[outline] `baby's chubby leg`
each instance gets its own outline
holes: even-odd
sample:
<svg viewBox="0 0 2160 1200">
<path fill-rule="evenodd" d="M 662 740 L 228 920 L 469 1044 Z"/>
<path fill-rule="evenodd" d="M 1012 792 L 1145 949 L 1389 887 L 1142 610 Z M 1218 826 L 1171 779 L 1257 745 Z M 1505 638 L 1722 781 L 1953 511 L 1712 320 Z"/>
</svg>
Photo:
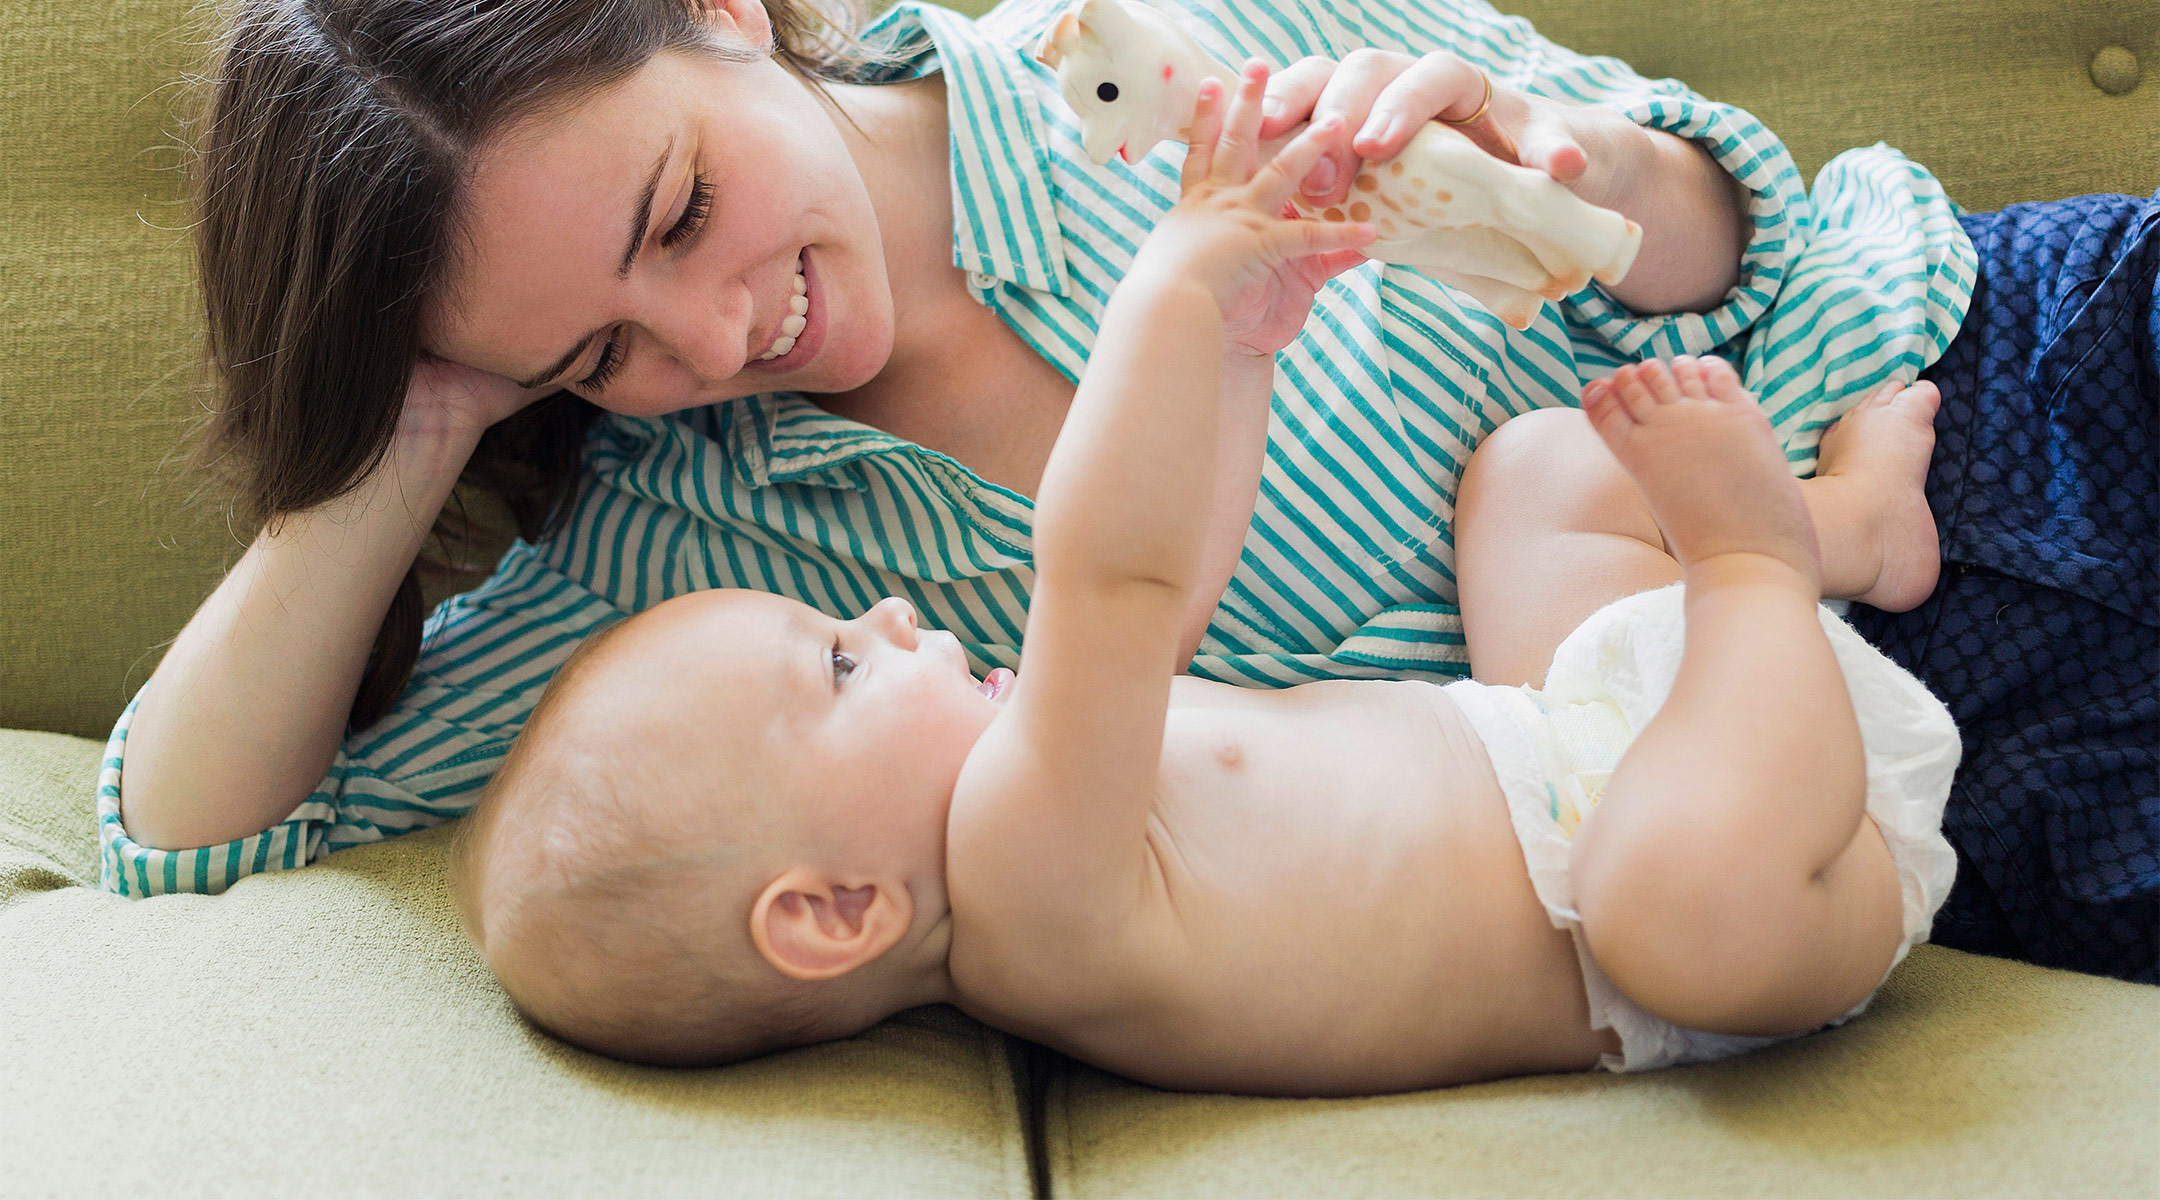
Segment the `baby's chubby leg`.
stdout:
<svg viewBox="0 0 2160 1200">
<path fill-rule="evenodd" d="M 1765 417 L 1728 374 L 1656 370 L 1585 396 L 1585 412 L 1598 434 L 1636 482 L 1686 582 L 1686 642 L 1673 691 L 1623 755 L 1600 801 L 1573 839 L 1571 866 L 1585 941 L 1605 973 L 1638 1005 L 1678 1025 L 1723 1033 L 1778 1034 L 1810 1029 L 1849 1010 L 1877 986 L 1902 937 L 1900 888 L 1888 847 L 1865 813 L 1866 781 L 1860 734 L 1844 680 L 1817 613 L 1824 571 L 1808 503 L 1789 473 Z"/>
<path fill-rule="evenodd" d="M 1474 677 L 1489 684 L 1539 685 L 1559 643 L 1586 618 L 1612 600 L 1678 581 L 1682 575 L 1644 495 L 1581 411 L 1557 408 L 1532 412 L 1505 423 L 1479 446 L 1462 479 L 1455 520 L 1460 599 Z M 1825 596 L 1863 601 L 1890 612 L 1913 608 L 1933 590 L 1939 565 L 1936 530 L 1923 493 L 1939 396 L 1931 383 L 1885 387 L 1865 398 L 1824 435 L 1817 474 L 1799 484 L 1819 539 Z M 1633 364 L 1585 388 L 1586 404 L 1626 391 L 1645 400 L 1683 388 L 1739 391 L 1738 375 L 1722 359 L 1680 357 L 1671 363 Z"/>
</svg>

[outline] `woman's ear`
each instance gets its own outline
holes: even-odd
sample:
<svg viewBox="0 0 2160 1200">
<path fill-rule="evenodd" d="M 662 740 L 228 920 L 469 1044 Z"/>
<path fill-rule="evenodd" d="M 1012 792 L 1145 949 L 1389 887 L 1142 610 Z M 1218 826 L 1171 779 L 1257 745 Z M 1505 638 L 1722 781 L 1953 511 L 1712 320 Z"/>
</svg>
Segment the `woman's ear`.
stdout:
<svg viewBox="0 0 2160 1200">
<path fill-rule="evenodd" d="M 718 28 L 735 37 L 770 51 L 773 47 L 773 32 L 770 18 L 761 0 L 698 0 L 708 21 Z"/>
<path fill-rule="evenodd" d="M 836 978 L 877 959 L 899 941 L 912 921 L 912 897 L 892 881 L 842 885 L 823 872 L 801 867 L 789 870 L 771 882 L 754 903 L 750 919 L 750 936 L 762 955 L 777 971 L 808 982 Z"/>
</svg>

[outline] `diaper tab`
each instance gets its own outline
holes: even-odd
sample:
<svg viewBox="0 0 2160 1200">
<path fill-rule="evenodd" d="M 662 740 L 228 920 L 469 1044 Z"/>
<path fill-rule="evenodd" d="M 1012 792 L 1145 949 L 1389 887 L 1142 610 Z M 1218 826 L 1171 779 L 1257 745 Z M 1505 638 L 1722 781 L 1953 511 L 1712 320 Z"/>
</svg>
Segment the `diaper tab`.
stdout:
<svg viewBox="0 0 2160 1200">
<path fill-rule="evenodd" d="M 1560 703 L 1534 690 L 1522 689 L 1515 696 L 1535 709 L 1541 719 L 1524 723 L 1535 747 L 1549 815 L 1568 840 L 1600 800 L 1612 774 L 1635 733 L 1617 706 L 1610 702 Z"/>
</svg>

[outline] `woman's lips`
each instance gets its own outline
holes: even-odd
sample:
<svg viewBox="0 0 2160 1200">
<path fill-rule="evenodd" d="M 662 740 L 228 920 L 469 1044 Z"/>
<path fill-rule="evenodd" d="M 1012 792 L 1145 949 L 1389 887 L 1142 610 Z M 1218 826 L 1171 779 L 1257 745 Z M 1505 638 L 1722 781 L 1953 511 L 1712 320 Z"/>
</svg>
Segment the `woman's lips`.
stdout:
<svg viewBox="0 0 2160 1200">
<path fill-rule="evenodd" d="M 777 373 L 796 369 L 807 364 L 820 350 L 826 331 L 824 296 L 818 277 L 818 268 L 808 247 L 804 247 L 800 256 L 808 306 L 805 315 L 805 327 L 797 337 L 794 345 L 787 353 L 769 360 L 752 359 L 748 365 L 750 369 Z"/>
</svg>

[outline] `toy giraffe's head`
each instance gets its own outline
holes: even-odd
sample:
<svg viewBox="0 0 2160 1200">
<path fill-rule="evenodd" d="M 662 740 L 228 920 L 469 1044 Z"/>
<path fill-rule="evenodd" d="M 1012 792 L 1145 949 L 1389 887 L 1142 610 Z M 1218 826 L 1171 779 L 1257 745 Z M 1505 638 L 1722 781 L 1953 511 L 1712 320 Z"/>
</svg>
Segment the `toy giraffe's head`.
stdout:
<svg viewBox="0 0 2160 1200">
<path fill-rule="evenodd" d="M 1228 74 L 1195 42 L 1159 13 L 1127 0 L 1077 0 L 1046 30 L 1035 58 L 1056 71 L 1064 98 L 1080 120 L 1086 154 L 1099 165 L 1117 153 L 1130 163 L 1146 156 L 1163 139 L 1187 140 L 1200 82 L 1211 74 L 1219 78 Z"/>
</svg>

